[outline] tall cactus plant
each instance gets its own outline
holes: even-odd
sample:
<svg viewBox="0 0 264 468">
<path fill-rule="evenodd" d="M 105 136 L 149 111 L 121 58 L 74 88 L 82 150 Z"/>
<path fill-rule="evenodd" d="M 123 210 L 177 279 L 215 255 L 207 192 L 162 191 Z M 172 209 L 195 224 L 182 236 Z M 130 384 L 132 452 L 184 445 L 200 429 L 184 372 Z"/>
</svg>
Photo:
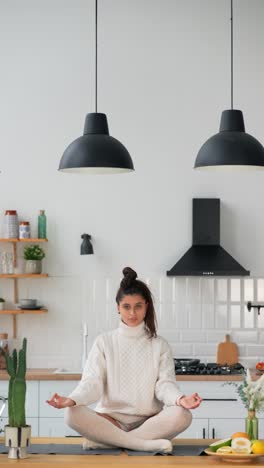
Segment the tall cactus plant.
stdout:
<svg viewBox="0 0 264 468">
<path fill-rule="evenodd" d="M 17 357 L 17 351 L 18 350 L 14 349 L 11 357 L 8 351 L 5 356 L 7 371 L 10 377 L 9 381 L 8 400 L 8 404 L 9 426 L 14 427 L 26 427 L 25 410 L 26 386 L 25 374 L 26 376 L 26 359 L 27 339 L 24 337 L 22 347 L 19 352 Z"/>
</svg>

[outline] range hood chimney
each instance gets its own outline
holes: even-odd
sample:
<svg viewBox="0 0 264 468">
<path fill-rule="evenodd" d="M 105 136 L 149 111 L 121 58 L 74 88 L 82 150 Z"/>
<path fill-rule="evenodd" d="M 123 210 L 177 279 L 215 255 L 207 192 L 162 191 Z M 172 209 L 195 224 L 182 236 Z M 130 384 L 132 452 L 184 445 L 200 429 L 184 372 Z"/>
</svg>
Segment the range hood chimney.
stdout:
<svg viewBox="0 0 264 468">
<path fill-rule="evenodd" d="M 245 269 L 228 253 L 220 246 L 220 199 L 211 199 L 195 198 L 193 201 L 193 245 L 167 273 L 168 276 L 247 276 L 251 273 Z"/>
</svg>

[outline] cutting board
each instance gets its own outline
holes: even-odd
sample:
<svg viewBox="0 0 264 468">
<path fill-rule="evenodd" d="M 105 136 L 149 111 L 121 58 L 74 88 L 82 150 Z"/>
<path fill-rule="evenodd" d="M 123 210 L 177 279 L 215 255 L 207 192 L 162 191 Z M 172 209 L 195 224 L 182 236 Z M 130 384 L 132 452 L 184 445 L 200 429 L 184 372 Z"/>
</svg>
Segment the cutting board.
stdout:
<svg viewBox="0 0 264 468">
<path fill-rule="evenodd" d="M 231 365 L 237 363 L 238 363 L 238 348 L 236 344 L 237 343 L 230 342 L 230 336 L 226 334 L 225 340 L 226 338 L 226 341 L 218 344 L 217 353 L 217 364 L 226 364 Z"/>
</svg>

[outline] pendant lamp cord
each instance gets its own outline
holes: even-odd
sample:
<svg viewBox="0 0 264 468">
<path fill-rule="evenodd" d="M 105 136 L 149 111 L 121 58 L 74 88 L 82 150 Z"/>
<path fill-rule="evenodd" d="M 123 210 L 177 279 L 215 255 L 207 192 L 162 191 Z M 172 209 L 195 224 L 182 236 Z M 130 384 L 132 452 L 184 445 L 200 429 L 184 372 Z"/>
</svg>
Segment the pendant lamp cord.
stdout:
<svg viewBox="0 0 264 468">
<path fill-rule="evenodd" d="M 98 11 L 98 4 L 97 0 L 95 0 L 95 113 L 97 113 L 97 48 L 98 46 L 97 35 Z"/>
<path fill-rule="evenodd" d="M 233 0 L 231 0 L 231 15 L 230 19 L 231 25 L 231 108 L 233 111 Z"/>
</svg>

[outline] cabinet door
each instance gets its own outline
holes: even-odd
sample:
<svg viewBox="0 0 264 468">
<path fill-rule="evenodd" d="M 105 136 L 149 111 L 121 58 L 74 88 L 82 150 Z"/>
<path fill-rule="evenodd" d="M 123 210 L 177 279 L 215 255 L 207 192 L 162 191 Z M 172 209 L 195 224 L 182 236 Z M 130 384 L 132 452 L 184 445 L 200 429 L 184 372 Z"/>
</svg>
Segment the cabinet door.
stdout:
<svg viewBox="0 0 264 468">
<path fill-rule="evenodd" d="M 245 419 L 240 418 L 234 419 L 229 418 L 221 419 L 217 419 L 209 419 L 209 438 L 211 439 L 220 438 L 218 439 L 226 438 L 236 432 L 244 432 L 245 430 Z"/>
<path fill-rule="evenodd" d="M 40 418 L 39 423 L 39 436 L 42 437 L 59 437 L 74 436 L 78 436 L 81 434 L 79 434 L 75 431 L 66 425 L 63 418 Z"/>
<path fill-rule="evenodd" d="M 37 417 L 36 418 L 32 418 L 30 417 L 26 419 L 27 424 L 30 425 L 31 425 L 31 436 L 36 437 L 40 436 L 39 435 L 38 421 L 39 421 Z M 0 430 L 1 436 L 3 436 L 4 428 L 4 426 L 8 424 L 8 418 L 1 418 L 0 421 Z"/>
<path fill-rule="evenodd" d="M 34 417 L 38 417 L 38 413 L 39 391 L 39 382 L 37 381 L 27 381 L 26 384 L 26 418 Z M 6 399 L 8 395 L 8 381 L 0 381 L 0 395 L 5 397 Z M 8 404 L 6 404 L 6 407 L 2 415 L 2 416 L 7 418 L 8 416 Z"/>
<path fill-rule="evenodd" d="M 183 432 L 178 435 L 177 438 L 193 438 L 204 439 L 208 438 L 208 419 L 193 419 L 191 425 Z"/>
<path fill-rule="evenodd" d="M 39 403 L 39 413 L 40 417 L 63 418 L 63 410 L 55 408 L 47 404 L 46 400 L 50 399 L 55 392 L 62 396 L 68 396 L 74 389 L 77 385 L 79 381 L 39 381 L 40 385 L 39 394 L 40 398 Z"/>
</svg>

